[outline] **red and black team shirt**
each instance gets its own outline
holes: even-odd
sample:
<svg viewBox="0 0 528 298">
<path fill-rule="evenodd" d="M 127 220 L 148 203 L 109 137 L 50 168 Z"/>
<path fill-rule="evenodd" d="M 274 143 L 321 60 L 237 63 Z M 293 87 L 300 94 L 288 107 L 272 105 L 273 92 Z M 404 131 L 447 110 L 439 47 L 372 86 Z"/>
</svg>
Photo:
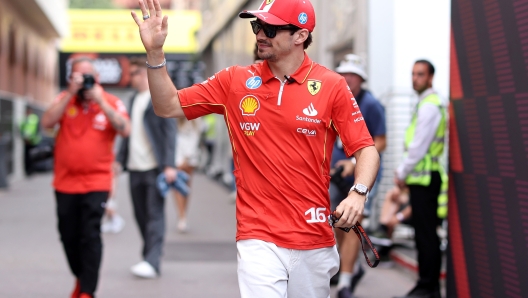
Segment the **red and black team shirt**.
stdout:
<svg viewBox="0 0 528 298">
<path fill-rule="evenodd" d="M 237 219 L 237 240 L 257 239 L 274 243 L 281 247 L 293 249 L 314 249 L 335 245 L 333 230 L 327 223 L 327 217 L 330 213 L 328 188 L 330 176 L 329 171 L 332 148 L 337 135 L 341 137 L 348 157 L 360 149 L 374 144 L 355 100 L 343 77 L 314 62 L 305 54 L 303 64 L 288 80 L 275 78 L 266 61 L 245 67 L 235 66 L 224 69 L 202 83 L 179 91 L 180 101 L 187 119 L 192 119 L 211 113 L 224 114 L 232 145 L 237 189 L 236 215 Z"/>
</svg>

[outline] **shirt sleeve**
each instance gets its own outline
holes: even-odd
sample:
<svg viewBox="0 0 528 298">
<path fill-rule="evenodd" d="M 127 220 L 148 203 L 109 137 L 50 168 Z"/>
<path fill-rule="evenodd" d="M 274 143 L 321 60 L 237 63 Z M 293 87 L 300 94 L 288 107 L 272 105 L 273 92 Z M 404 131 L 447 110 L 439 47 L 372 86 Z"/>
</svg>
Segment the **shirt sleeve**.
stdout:
<svg viewBox="0 0 528 298">
<path fill-rule="evenodd" d="M 221 114 L 225 114 L 225 104 L 227 100 L 233 75 L 236 69 L 236 65 L 225 69 L 208 78 L 206 81 L 178 91 L 181 106 L 187 119 L 191 120 L 212 113 Z"/>
<path fill-rule="evenodd" d="M 358 150 L 368 146 L 373 146 L 374 143 L 365 123 L 364 118 L 354 97 L 347 85 L 345 79 L 341 78 L 335 87 L 335 96 L 332 109 L 331 119 L 333 124 L 343 143 L 343 149 L 347 156 L 351 156 Z"/>
<path fill-rule="evenodd" d="M 440 110 L 436 105 L 428 103 L 424 103 L 418 111 L 416 127 L 413 140 L 409 146 L 407 156 L 399 166 L 397 169 L 397 175 L 400 180 L 404 180 L 412 171 L 416 165 L 426 154 L 435 136 L 442 117 Z"/>
</svg>

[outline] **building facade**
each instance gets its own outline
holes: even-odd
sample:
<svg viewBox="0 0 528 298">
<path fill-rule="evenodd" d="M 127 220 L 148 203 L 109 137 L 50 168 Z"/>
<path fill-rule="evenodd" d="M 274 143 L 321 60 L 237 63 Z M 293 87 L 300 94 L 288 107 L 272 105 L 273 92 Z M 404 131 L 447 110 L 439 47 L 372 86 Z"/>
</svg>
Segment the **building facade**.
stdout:
<svg viewBox="0 0 528 298">
<path fill-rule="evenodd" d="M 208 65 L 208 74 L 210 75 L 227 66 L 235 64 L 250 64 L 253 60 L 253 53 L 255 42 L 255 37 L 251 30 L 248 20 L 238 19 L 238 13 L 242 10 L 253 10 L 258 8 L 262 2 L 261 0 L 203 0 L 201 5 L 203 24 L 198 36 L 200 45 L 200 51 Z M 312 0 L 317 17 L 317 24 L 313 34 L 314 41 L 307 51 L 312 59 L 328 67 L 334 67 L 345 54 L 355 52 L 366 58 L 367 54 L 367 37 L 366 22 L 367 0 L 336 0 L 330 1 Z"/>
<path fill-rule="evenodd" d="M 18 179 L 22 177 L 22 157 L 23 147 L 18 130 L 18 125 L 22 120 L 27 104 L 39 109 L 52 100 L 58 91 L 58 62 L 57 40 L 67 32 L 67 0 L 20 0 L 16 1 L 0 0 L 0 64 L 0 116 L 0 143 L 4 152 L 0 158 L 2 165 L 6 167 L 9 179 Z"/>
</svg>

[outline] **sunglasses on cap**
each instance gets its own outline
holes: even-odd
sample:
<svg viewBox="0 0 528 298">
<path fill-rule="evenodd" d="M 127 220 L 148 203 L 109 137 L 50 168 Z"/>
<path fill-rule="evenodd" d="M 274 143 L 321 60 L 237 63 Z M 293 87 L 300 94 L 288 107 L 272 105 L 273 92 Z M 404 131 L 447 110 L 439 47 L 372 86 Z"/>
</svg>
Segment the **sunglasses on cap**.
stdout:
<svg viewBox="0 0 528 298">
<path fill-rule="evenodd" d="M 276 35 L 278 30 L 289 30 L 293 32 L 294 32 L 301 29 L 297 27 L 292 25 L 284 25 L 280 26 L 276 25 L 262 24 L 255 20 L 254 21 L 250 21 L 252 28 L 254 34 L 256 35 L 262 29 L 266 37 L 270 38 L 274 38 Z"/>
</svg>

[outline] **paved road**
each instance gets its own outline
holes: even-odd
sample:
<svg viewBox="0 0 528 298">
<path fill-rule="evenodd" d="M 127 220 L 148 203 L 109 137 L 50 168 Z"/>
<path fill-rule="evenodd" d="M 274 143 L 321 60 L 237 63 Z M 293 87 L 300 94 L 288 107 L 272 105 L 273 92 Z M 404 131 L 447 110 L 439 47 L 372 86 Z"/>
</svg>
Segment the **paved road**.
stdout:
<svg viewBox="0 0 528 298">
<path fill-rule="evenodd" d="M 228 191 L 221 186 L 201 175 L 195 177 L 189 215 L 189 234 L 178 234 L 176 227 L 176 216 L 174 203 L 171 199 L 166 203 L 167 229 L 161 278 L 154 280 L 137 279 L 129 273 L 129 267 L 140 260 L 140 239 L 133 219 L 128 190 L 127 175 L 123 174 L 119 179 L 117 195 L 120 214 L 125 218 L 126 226 L 120 234 L 104 234 L 104 253 L 97 298 L 114 297 L 205 297 L 232 298 L 240 297 L 236 278 L 235 207 L 228 197 Z M 56 228 L 55 205 L 51 184 L 52 174 L 40 174 L 25 181 L 12 184 L 9 190 L 0 194 L 0 297 L 68 297 L 73 287 L 74 280 L 69 271 Z M 388 297 L 403 293 L 413 285 L 413 275 L 394 268 L 390 269 L 369 269 L 356 291 L 357 297 Z"/>
</svg>

